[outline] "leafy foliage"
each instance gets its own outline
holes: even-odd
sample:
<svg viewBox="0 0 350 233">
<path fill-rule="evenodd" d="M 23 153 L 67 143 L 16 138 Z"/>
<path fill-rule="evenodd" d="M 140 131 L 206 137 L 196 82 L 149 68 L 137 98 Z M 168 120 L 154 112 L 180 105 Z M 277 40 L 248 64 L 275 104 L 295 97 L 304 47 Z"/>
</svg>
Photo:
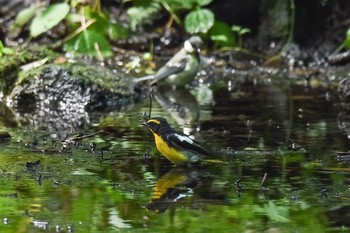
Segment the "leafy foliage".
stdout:
<svg viewBox="0 0 350 233">
<path fill-rule="evenodd" d="M 84 53 L 93 55 L 99 58 L 101 54 L 104 57 L 108 57 L 112 55 L 112 53 L 110 45 L 107 39 L 102 35 L 92 30 L 85 30 L 76 37 L 66 43 L 64 49 L 68 51 L 77 51 L 80 53 Z"/>
<path fill-rule="evenodd" d="M 113 40 L 120 39 L 127 39 L 129 37 L 130 31 L 126 28 L 121 25 L 122 24 L 113 23 L 109 23 L 108 26 L 107 31 L 109 38 Z"/>
<path fill-rule="evenodd" d="M 152 22 L 156 15 L 162 11 L 162 7 L 169 13 L 170 19 L 167 25 L 171 24 L 173 20 L 182 26 L 182 21 L 178 15 L 184 15 L 184 21 L 183 26 L 187 33 L 192 34 L 199 34 L 203 36 L 208 36 L 219 47 L 235 46 L 242 47 L 242 35 L 250 31 L 248 29 L 239 27 L 239 31 L 232 30 L 228 24 L 216 20 L 214 14 L 211 10 L 204 7 L 212 2 L 212 0 L 190 0 L 186 1 L 180 0 L 153 0 L 149 1 L 143 0 L 133 0 L 133 6 L 128 9 L 129 22 L 131 30 L 136 30 L 137 27 Z M 182 13 L 187 12 L 187 15 Z"/>
<path fill-rule="evenodd" d="M 64 2 L 41 7 L 32 6 L 23 10 L 18 14 L 11 30 L 14 38 L 22 28 L 24 26 L 30 22 L 30 34 L 32 37 L 36 37 L 48 31 L 60 23 L 64 21 L 71 32 L 64 40 L 68 42 L 62 47 L 67 51 L 92 55 L 101 59 L 112 55 L 111 47 L 107 38 L 107 35 L 111 40 L 122 39 L 126 39 L 130 34 L 129 30 L 122 25 L 117 23 L 113 23 L 108 20 L 107 14 L 100 11 L 99 7 L 83 6 L 78 9 L 79 5 L 72 1 L 71 6 L 68 3 Z M 91 27 L 86 26 L 89 19 Z M 41 12 L 35 16 L 35 11 Z M 76 9 L 72 9 L 71 7 L 77 7 Z M 33 18 L 32 22 L 29 21 Z"/>
<path fill-rule="evenodd" d="M 185 27 L 186 31 L 192 34 L 201 33 L 207 33 L 209 30 L 214 24 L 215 19 L 214 15 L 210 10 L 206 9 L 199 9 L 194 11 L 193 11 L 188 14 L 185 19 Z"/>
<path fill-rule="evenodd" d="M 216 21 L 212 28 L 211 28 L 209 33 L 210 37 L 210 39 L 216 43 L 217 45 L 221 47 L 226 46 L 231 46 L 235 43 L 235 39 L 230 27 L 225 23 L 220 21 Z"/>
<path fill-rule="evenodd" d="M 178 19 L 177 13 L 184 11 L 190 11 L 185 17 L 185 28 L 187 32 L 191 34 L 200 33 L 207 33 L 209 29 L 213 26 L 215 19 L 213 12 L 208 9 L 200 8 L 208 4 L 213 0 L 191 0 L 187 1 L 177 0 L 155 0 L 151 1 L 145 0 L 133 0 L 133 7 L 130 7 L 127 11 L 129 18 L 129 23 L 132 30 L 136 30 L 137 26 L 152 22 L 152 20 L 155 16 L 158 13 L 162 10 L 161 5 L 168 11 L 172 18 Z M 179 23 L 181 21 L 175 20 Z"/>
<path fill-rule="evenodd" d="M 199 34 L 212 40 L 218 47 L 233 46 L 237 44 L 237 36 L 238 38 L 238 45 L 241 46 L 241 36 L 245 31 L 231 31 L 229 25 L 223 22 L 216 20 L 213 12 L 205 7 L 213 1 L 211 0 L 190 0 L 186 1 L 180 0 L 130 0 L 132 4 L 126 10 L 128 17 L 128 26 L 109 20 L 108 12 L 103 12 L 99 6 L 100 2 L 82 4 L 78 1 L 71 0 L 66 2 L 52 4 L 48 6 L 31 6 L 21 11 L 17 16 L 12 29 L 13 38 L 15 38 L 26 24 L 29 24 L 30 36 L 37 37 L 47 32 L 60 23 L 64 23 L 69 33 L 63 40 L 63 48 L 65 51 L 91 55 L 101 59 L 112 55 L 111 47 L 109 43 L 110 40 L 127 39 L 132 31 L 138 30 L 143 25 L 152 24 L 155 18 L 162 12 L 168 12 L 169 16 L 169 20 L 167 26 L 169 28 L 174 21 L 185 29 L 188 34 Z"/>
<path fill-rule="evenodd" d="M 241 47 L 242 47 L 242 36 L 245 34 L 250 32 L 250 29 L 246 28 L 242 28 L 241 26 L 237 25 L 233 25 L 231 28 L 231 30 L 237 34 L 238 40 L 238 46 Z"/>
<path fill-rule="evenodd" d="M 110 22 L 105 14 L 101 12 L 96 11 L 89 7 L 84 7 L 84 13 L 85 19 L 92 23 L 88 25 L 82 25 L 80 29 L 76 29 L 79 31 L 82 30 L 77 35 L 68 40 L 64 47 L 64 50 L 81 54 L 89 54 L 94 56 L 101 60 L 105 57 L 110 57 L 112 54 L 111 46 L 107 38 L 107 35 L 111 40 L 122 39 L 126 39 L 130 34 L 128 30 L 120 24 Z"/>
<path fill-rule="evenodd" d="M 148 22 L 152 22 L 150 20 L 160 11 L 161 7 L 161 6 L 158 2 L 154 1 L 148 2 L 150 1 L 144 0 L 136 0 L 138 1 L 134 1 L 134 6 L 129 8 L 127 11 L 127 13 L 129 17 L 129 21 L 130 27 L 132 30 L 136 30 L 137 26 Z"/>
<path fill-rule="evenodd" d="M 52 28 L 62 21 L 67 15 L 69 12 L 70 8 L 68 4 L 66 3 L 56 3 L 58 4 L 53 4 L 51 5 L 46 9 L 34 18 L 31 24 L 30 29 L 30 33 L 32 37 L 36 37 Z"/>
</svg>

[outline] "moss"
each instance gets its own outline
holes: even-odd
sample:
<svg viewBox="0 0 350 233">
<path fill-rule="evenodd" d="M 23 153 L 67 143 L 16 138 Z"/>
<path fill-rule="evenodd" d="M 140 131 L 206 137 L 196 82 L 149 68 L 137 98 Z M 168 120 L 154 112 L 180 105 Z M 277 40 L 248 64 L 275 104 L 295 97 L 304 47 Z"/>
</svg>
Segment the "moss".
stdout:
<svg viewBox="0 0 350 233">
<path fill-rule="evenodd" d="M 20 66 L 24 64 L 27 64 L 36 61 L 46 58 L 48 58 L 48 61 L 54 61 L 58 55 L 45 47 L 40 47 L 36 46 L 26 49 L 22 50 L 17 54 L 16 58 Z"/>
<path fill-rule="evenodd" d="M 103 67 L 95 66 L 91 66 L 81 63 L 76 63 L 54 64 L 53 62 L 58 55 L 52 51 L 46 48 L 32 47 L 20 51 L 13 55 L 0 58 L 0 91 L 7 95 L 12 92 L 15 85 L 20 85 L 24 83 L 30 82 L 31 79 L 40 77 L 44 68 L 55 69 L 65 69 L 70 73 L 73 79 L 80 80 L 88 86 L 97 86 L 101 89 L 110 91 L 111 93 L 125 95 L 132 95 L 134 92 L 134 87 L 133 82 L 127 79 L 123 78 L 109 70 Z M 47 59 L 46 64 L 29 70 L 24 72 L 19 68 L 23 65 L 40 60 L 42 59 Z"/>
<path fill-rule="evenodd" d="M 21 75 L 20 68 L 23 65 L 36 61 L 46 58 L 50 61 L 52 61 L 58 56 L 53 52 L 45 48 L 35 47 L 30 48 L 21 50 L 16 53 L 12 55 L 8 55 L 0 57 L 0 91 L 6 95 L 11 92 L 11 91 Z"/>
<path fill-rule="evenodd" d="M 16 82 L 18 75 L 18 71 L 19 69 L 17 61 L 12 57 L 5 56 L 0 59 L 0 91 L 4 93 L 6 95 L 13 87 L 15 82 Z"/>
<path fill-rule="evenodd" d="M 111 91 L 112 93 L 116 93 L 124 95 L 129 95 L 134 93 L 134 85 L 132 81 L 128 79 L 122 77 L 103 67 L 95 66 L 88 66 L 84 64 L 75 63 L 73 64 L 65 64 L 64 66 L 71 74 L 74 78 L 81 79 L 88 84 L 93 85 L 98 85 L 102 89 Z"/>
</svg>

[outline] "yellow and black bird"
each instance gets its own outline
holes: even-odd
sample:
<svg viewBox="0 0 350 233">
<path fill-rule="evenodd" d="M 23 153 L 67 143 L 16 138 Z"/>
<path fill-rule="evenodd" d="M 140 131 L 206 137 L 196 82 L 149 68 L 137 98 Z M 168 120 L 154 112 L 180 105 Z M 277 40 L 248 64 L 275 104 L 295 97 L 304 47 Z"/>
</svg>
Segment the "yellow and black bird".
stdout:
<svg viewBox="0 0 350 233">
<path fill-rule="evenodd" d="M 153 134 L 155 139 L 156 146 L 159 152 L 164 156 L 170 161 L 175 164 L 195 163 L 199 161 L 203 158 L 212 155 L 208 151 L 198 144 L 188 136 L 173 129 L 164 118 L 160 117 L 155 117 L 147 119 L 145 123 Z"/>
</svg>

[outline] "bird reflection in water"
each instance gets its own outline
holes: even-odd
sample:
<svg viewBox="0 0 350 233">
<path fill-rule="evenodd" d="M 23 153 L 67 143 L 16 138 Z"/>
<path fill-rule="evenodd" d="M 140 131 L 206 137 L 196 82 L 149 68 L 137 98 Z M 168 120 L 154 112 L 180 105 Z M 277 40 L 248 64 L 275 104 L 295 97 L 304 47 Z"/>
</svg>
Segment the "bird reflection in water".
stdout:
<svg viewBox="0 0 350 233">
<path fill-rule="evenodd" d="M 173 89 L 168 87 L 158 87 L 156 91 L 153 92 L 153 96 L 157 103 L 170 114 L 171 118 L 175 120 L 177 124 L 183 127 L 183 133 L 188 135 L 192 133 L 197 130 L 199 118 L 203 119 L 203 115 L 201 109 L 202 104 L 206 105 L 212 102 L 212 91 L 208 88 L 204 88 L 196 90 L 205 93 L 201 96 L 205 95 L 209 97 L 206 103 L 199 103 L 197 99 L 188 89 L 182 88 Z"/>
<path fill-rule="evenodd" d="M 199 170 L 181 167 L 175 167 L 169 171 L 158 180 L 155 185 L 153 194 L 152 201 L 145 206 L 150 211 L 158 212 L 159 213 L 163 213 L 169 208 L 176 203 L 188 197 L 193 196 L 197 197 L 197 195 L 199 199 L 213 199 L 220 202 L 226 202 L 226 196 L 223 191 L 211 190 L 207 188 L 213 186 L 207 183 L 213 180 L 207 177 L 204 182 L 201 171 Z"/>
</svg>

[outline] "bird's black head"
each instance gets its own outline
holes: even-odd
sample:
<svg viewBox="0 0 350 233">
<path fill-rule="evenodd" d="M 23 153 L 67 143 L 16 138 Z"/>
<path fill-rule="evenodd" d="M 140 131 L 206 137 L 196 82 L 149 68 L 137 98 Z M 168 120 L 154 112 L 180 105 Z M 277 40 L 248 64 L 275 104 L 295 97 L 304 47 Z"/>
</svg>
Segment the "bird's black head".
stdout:
<svg viewBox="0 0 350 233">
<path fill-rule="evenodd" d="M 146 124 L 150 130 L 151 130 L 155 133 L 159 133 L 160 129 L 168 128 L 170 127 L 168 123 L 165 118 L 159 117 L 152 117 L 154 118 L 149 118 L 146 122 Z"/>
</svg>

